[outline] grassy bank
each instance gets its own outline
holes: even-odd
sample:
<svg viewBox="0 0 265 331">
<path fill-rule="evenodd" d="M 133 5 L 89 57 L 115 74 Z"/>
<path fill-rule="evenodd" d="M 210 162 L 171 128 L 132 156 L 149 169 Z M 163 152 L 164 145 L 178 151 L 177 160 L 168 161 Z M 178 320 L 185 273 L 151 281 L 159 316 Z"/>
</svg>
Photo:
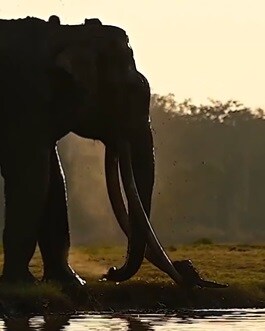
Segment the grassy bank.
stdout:
<svg viewBox="0 0 265 331">
<path fill-rule="evenodd" d="M 265 307 L 265 246 L 231 245 L 192 245 L 179 247 L 169 247 L 167 251 L 173 260 L 177 260 L 190 258 L 203 276 L 209 279 L 230 284 L 228 289 L 196 289 L 188 290 L 182 289 L 172 283 L 168 276 L 164 274 L 147 262 L 143 263 L 140 271 L 129 281 L 120 284 L 98 281 L 102 274 L 107 271 L 110 266 L 121 265 L 125 257 L 125 248 L 92 248 L 80 247 L 72 249 L 70 259 L 72 265 L 87 281 L 88 285 L 83 293 L 75 293 L 71 298 L 61 292 L 59 288 L 55 286 L 42 284 L 35 287 L 31 287 L 20 285 L 15 288 L 0 285 L 0 309 L 4 314 L 15 313 L 38 313 L 59 311 L 63 312 L 76 310 L 117 311 L 125 310 L 158 311 L 186 308 L 224 308 L 247 307 Z M 42 271 L 40 256 L 37 252 L 31 263 L 31 269 L 36 276 L 40 278 Z M 1 252 L 0 259 L 1 264 L 3 256 Z"/>
</svg>

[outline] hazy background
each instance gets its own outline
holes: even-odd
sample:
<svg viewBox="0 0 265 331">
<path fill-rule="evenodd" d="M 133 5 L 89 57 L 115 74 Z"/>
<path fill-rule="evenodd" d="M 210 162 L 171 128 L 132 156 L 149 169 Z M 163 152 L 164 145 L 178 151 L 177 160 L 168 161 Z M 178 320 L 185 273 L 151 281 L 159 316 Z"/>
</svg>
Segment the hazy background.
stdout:
<svg viewBox="0 0 265 331">
<path fill-rule="evenodd" d="M 106 24 L 117 25 L 127 30 L 139 69 L 148 77 L 154 94 L 151 107 L 157 159 L 156 178 L 152 220 L 162 240 L 168 243 L 190 242 L 201 237 L 208 237 L 216 241 L 230 241 L 251 242 L 264 240 L 264 203 L 265 129 L 261 110 L 256 118 L 250 109 L 264 108 L 265 46 L 264 40 L 265 26 L 264 14 L 265 10 L 265 0 L 139 0 L 132 1 L 112 0 L 24 1 L 6 1 L 0 0 L 0 18 L 17 18 L 29 15 L 46 19 L 52 14 L 59 15 L 63 24 L 77 24 L 83 22 L 85 17 L 98 17 Z M 111 244 L 122 238 L 111 211 L 106 193 L 103 162 L 104 150 L 100 143 L 86 141 L 71 135 L 61 141 L 60 148 L 67 177 L 69 192 L 69 210 L 74 243 L 98 243 Z M 238 106 L 226 100 L 240 100 L 245 106 Z M 208 98 L 222 101 L 210 104 Z M 193 101 L 178 105 L 187 98 Z M 3 195 L 1 190 L 0 207 L 3 202 Z M 175 96 L 167 95 L 172 92 Z"/>
<path fill-rule="evenodd" d="M 178 105 L 172 95 L 165 96 L 153 95 L 151 109 L 156 156 L 156 182 L 153 202 L 152 221 L 163 243 L 172 244 L 192 242 L 204 237 L 208 238 L 215 242 L 235 242 L 246 243 L 261 242 L 265 240 L 264 224 L 265 150 L 265 125 L 263 110 L 254 111 L 234 101 L 223 103 L 215 101 L 206 106 L 195 106 L 189 100 Z M 101 243 L 108 244 L 120 239 L 120 232 L 112 214 L 106 193 L 103 165 L 103 148 L 100 143 L 90 142 L 69 135 L 61 144 L 61 149 L 68 180 L 70 211 L 74 239 L 79 242 L 91 243 L 100 239 Z"/>
</svg>

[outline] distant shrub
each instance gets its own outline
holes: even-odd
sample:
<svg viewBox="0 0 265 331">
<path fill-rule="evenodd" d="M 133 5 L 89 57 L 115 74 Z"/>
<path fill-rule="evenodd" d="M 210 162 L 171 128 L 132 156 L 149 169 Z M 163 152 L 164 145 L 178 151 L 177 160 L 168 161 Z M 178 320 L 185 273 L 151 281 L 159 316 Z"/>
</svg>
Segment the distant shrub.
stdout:
<svg viewBox="0 0 265 331">
<path fill-rule="evenodd" d="M 213 243 L 214 242 L 210 239 L 208 238 L 201 238 L 193 242 L 194 245 L 212 245 Z"/>
</svg>

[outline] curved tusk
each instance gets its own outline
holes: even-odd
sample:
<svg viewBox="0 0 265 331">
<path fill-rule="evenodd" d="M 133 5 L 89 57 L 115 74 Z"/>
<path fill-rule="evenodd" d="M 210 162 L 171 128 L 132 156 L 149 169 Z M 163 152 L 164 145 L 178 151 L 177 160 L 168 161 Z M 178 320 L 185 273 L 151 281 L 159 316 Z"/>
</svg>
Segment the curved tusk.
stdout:
<svg viewBox="0 0 265 331">
<path fill-rule="evenodd" d="M 122 227 L 123 230 L 128 232 L 128 249 L 125 263 L 122 267 L 118 269 L 115 267 L 110 268 L 108 272 L 104 277 L 108 280 L 110 280 L 118 282 L 127 280 L 133 276 L 139 269 L 144 258 L 146 245 L 146 237 L 145 233 L 142 229 L 141 224 L 143 216 L 143 211 L 138 209 L 131 191 L 128 187 L 133 178 L 127 178 L 124 187 L 130 209 L 132 208 L 132 212 L 129 217 L 129 222 L 127 222 L 127 228 Z M 112 205 L 116 198 L 121 202 L 122 197 L 119 184 L 116 187 L 118 176 L 117 164 L 118 166 L 117 157 L 117 153 L 110 146 L 106 146 L 105 159 L 105 164 L 106 178 L 109 195 Z M 125 169 L 121 169 L 121 173 L 126 172 L 126 167 L 130 160 L 129 155 L 123 149 L 119 150 L 119 154 L 124 161 Z M 118 220 L 127 215 L 126 209 L 123 202 L 123 209 L 119 210 L 114 204 L 114 212 Z M 128 177 L 125 173 L 123 177 Z"/>
<path fill-rule="evenodd" d="M 105 155 L 105 171 L 107 188 L 108 194 L 114 214 L 122 230 L 128 238 L 130 233 L 129 220 L 128 212 L 127 211 L 121 191 L 120 181 L 119 177 L 118 162 L 119 162 L 118 153 L 113 151 L 111 148 L 106 148 Z M 152 254 L 148 245 L 144 256 L 154 265 L 162 271 L 167 272 L 163 267 Z"/>
<path fill-rule="evenodd" d="M 119 176 L 118 165 L 118 153 L 115 153 L 107 148 L 106 152 L 106 156 L 105 160 L 108 171 L 106 171 L 106 175 L 107 187 L 113 211 L 121 228 L 128 238 L 130 232 L 129 223 L 129 219 L 121 191 Z M 225 284 L 221 284 L 214 281 L 209 281 L 201 278 L 199 274 L 193 266 L 191 260 L 184 260 L 180 261 L 175 261 L 172 263 L 177 272 L 180 274 L 181 279 L 181 283 L 189 287 L 196 286 L 210 288 L 225 288 L 229 285 Z M 166 273 L 170 276 L 161 260 L 156 258 L 153 253 L 154 251 L 148 242 L 148 244 L 146 251 L 145 256 L 150 262 L 162 271 Z"/>
<path fill-rule="evenodd" d="M 182 282 L 181 276 L 177 272 L 175 268 L 167 255 L 155 234 L 155 233 L 145 212 L 140 199 L 134 178 L 131 159 L 130 148 L 129 143 L 124 143 L 121 148 L 124 149 L 124 153 L 128 154 L 128 159 L 125 165 L 120 159 L 121 169 L 124 169 L 121 171 L 122 179 L 124 184 L 125 192 L 127 189 L 126 196 L 130 195 L 132 200 L 134 204 L 133 208 L 138 211 L 136 213 L 143 215 L 141 224 L 140 225 L 146 233 L 147 244 L 154 252 L 156 256 L 157 262 L 156 264 L 159 264 L 159 269 L 161 265 L 164 272 L 165 272 L 178 284 Z M 131 182 L 127 183 L 127 178 L 132 178 Z M 125 218 L 120 221 L 123 222 Z"/>
<path fill-rule="evenodd" d="M 114 214 L 123 232 L 129 237 L 130 230 L 129 225 L 129 218 L 127 210 L 124 203 L 123 197 L 121 191 L 119 176 L 118 165 L 119 160 L 118 157 L 118 153 L 109 147 L 106 147 L 105 156 L 105 172 L 106 182 L 108 194 Z"/>
<path fill-rule="evenodd" d="M 117 151 L 116 153 L 110 148 L 106 146 L 105 159 L 105 165 L 106 181 L 108 193 L 113 211 L 116 218 L 122 230 L 128 238 L 130 234 L 129 217 L 125 205 L 121 191 L 119 176 L 118 165 L 119 160 Z M 149 261 L 162 271 L 168 274 L 167 267 L 165 268 L 163 264 L 152 255 L 150 245 L 148 245 L 145 256 Z M 158 238 L 153 239 L 158 241 Z M 160 247 L 163 249 L 159 243 Z"/>
</svg>

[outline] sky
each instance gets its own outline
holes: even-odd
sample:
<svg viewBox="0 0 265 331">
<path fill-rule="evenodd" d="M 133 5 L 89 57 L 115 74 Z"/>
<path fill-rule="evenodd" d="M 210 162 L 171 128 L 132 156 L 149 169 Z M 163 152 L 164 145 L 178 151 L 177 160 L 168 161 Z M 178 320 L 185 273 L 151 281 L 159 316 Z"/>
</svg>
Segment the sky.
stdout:
<svg viewBox="0 0 265 331">
<path fill-rule="evenodd" d="M 41 0 L 0 0 L 0 18 L 15 18 L 29 16 L 34 16 L 46 19 L 54 13 L 60 17 L 62 24 L 75 24 L 82 23 L 85 18 L 99 17 L 104 24 L 116 25 L 126 30 L 133 48 L 138 68 L 148 79 L 154 93 L 165 94 L 174 93 L 177 101 L 181 102 L 186 98 L 190 98 L 196 103 L 204 103 L 210 98 L 226 101 L 230 99 L 238 100 L 250 107 L 265 107 L 265 0 Z"/>
</svg>

